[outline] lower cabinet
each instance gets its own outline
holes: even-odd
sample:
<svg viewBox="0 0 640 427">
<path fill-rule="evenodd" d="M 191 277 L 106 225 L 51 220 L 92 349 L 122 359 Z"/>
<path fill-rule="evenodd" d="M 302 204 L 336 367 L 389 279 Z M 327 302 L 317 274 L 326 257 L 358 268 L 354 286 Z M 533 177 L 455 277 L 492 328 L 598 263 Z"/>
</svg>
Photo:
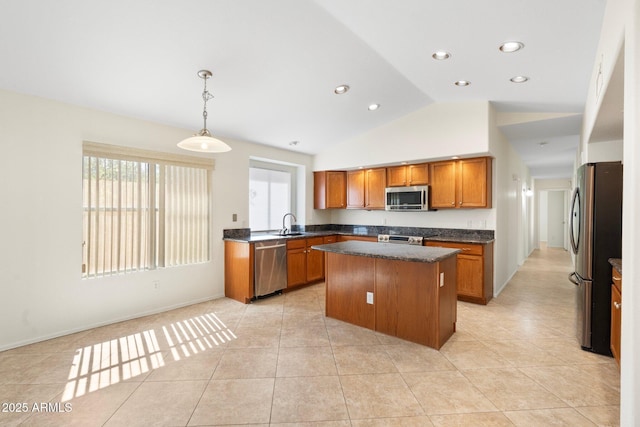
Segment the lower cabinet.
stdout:
<svg viewBox="0 0 640 427">
<path fill-rule="evenodd" d="M 612 354 L 620 368 L 621 335 L 621 291 L 622 281 L 621 274 L 617 269 L 613 268 L 612 273 L 611 300 L 611 322 L 610 347 Z"/>
<path fill-rule="evenodd" d="M 325 237 L 316 237 L 304 239 L 287 240 L 287 288 L 292 288 L 323 280 L 324 278 L 324 252 L 311 249 L 312 246 L 335 242 L 335 236 L 327 236 Z"/>
<path fill-rule="evenodd" d="M 457 255 L 457 300 L 464 301 L 486 305 L 492 299 L 493 293 L 493 243 L 483 244 L 472 244 L 437 241 L 428 241 L 424 244 L 428 246 L 452 248 L 462 250 Z"/>
<path fill-rule="evenodd" d="M 225 272 L 224 274 L 225 296 L 246 304 L 248 304 L 254 296 L 254 245 L 248 243 L 232 241 L 225 241 L 224 246 L 225 250 L 224 257 Z"/>
</svg>

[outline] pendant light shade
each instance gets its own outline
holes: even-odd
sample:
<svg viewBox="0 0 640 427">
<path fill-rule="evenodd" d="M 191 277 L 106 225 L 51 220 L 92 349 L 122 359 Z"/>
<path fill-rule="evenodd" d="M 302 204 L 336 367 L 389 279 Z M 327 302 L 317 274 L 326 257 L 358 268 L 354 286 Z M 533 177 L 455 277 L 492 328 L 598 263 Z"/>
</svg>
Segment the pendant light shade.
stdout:
<svg viewBox="0 0 640 427">
<path fill-rule="evenodd" d="M 187 150 L 199 152 L 214 153 L 226 152 L 231 150 L 231 147 L 222 141 L 216 138 L 214 138 L 207 128 L 207 111 L 206 109 L 207 101 L 214 97 L 207 90 L 206 82 L 212 75 L 211 71 L 207 70 L 200 70 L 197 75 L 204 80 L 204 89 L 202 96 L 204 103 L 203 113 L 204 127 L 197 133 L 190 137 L 183 140 L 176 145 L 181 148 Z"/>
</svg>

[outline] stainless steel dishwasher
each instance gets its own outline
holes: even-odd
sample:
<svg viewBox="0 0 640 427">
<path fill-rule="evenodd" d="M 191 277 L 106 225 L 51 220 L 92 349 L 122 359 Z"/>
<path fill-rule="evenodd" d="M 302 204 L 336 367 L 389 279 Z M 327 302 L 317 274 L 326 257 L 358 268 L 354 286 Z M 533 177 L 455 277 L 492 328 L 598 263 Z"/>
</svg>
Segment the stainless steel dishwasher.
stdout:
<svg viewBox="0 0 640 427">
<path fill-rule="evenodd" d="M 255 243 L 254 290 L 255 298 L 271 294 L 283 289 L 287 287 L 287 263 L 286 240 L 281 239 Z"/>
</svg>

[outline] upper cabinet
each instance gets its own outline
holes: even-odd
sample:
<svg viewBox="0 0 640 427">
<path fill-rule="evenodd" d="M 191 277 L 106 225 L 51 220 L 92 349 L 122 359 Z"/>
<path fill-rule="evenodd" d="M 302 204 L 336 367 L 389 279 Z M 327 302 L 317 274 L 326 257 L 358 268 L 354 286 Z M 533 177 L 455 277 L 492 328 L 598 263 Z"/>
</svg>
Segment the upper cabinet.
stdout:
<svg viewBox="0 0 640 427">
<path fill-rule="evenodd" d="M 375 168 L 373 169 L 347 171 L 347 208 L 352 209 L 385 209 L 386 168 Z"/>
<path fill-rule="evenodd" d="M 346 208 L 346 172 L 342 171 L 320 171 L 314 173 L 314 209 Z"/>
<path fill-rule="evenodd" d="M 387 186 L 390 187 L 406 186 L 425 185 L 429 184 L 429 168 L 427 163 L 421 163 L 423 164 L 407 165 L 391 167 L 386 168 L 387 176 Z"/>
<path fill-rule="evenodd" d="M 491 208 L 492 203 L 491 194 L 492 159 L 488 157 L 465 159 L 451 161 L 435 162 L 430 164 L 430 186 L 431 208 L 435 209 L 458 208 Z"/>
<path fill-rule="evenodd" d="M 491 191 L 492 159 L 488 157 L 475 158 L 398 166 L 344 171 L 322 171 L 314 172 L 314 209 L 339 208 L 381 210 L 385 208 L 385 187 L 430 185 L 430 207 L 434 209 L 458 208 L 491 208 Z"/>
</svg>

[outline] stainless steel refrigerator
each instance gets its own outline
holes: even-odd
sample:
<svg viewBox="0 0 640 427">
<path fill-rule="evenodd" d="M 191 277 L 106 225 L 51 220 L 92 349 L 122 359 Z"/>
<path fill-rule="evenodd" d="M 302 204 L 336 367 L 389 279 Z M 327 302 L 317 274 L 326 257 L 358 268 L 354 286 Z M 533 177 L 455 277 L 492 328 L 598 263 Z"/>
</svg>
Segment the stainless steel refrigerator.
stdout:
<svg viewBox="0 0 640 427">
<path fill-rule="evenodd" d="M 577 314 L 577 336 L 581 347 L 585 350 L 605 355 L 610 355 L 611 285 L 611 268 L 608 258 L 621 258 L 622 226 L 622 165 L 619 161 L 583 164 L 577 171 L 576 187 L 572 197 L 570 225 L 570 237 L 572 249 L 575 256 L 575 272 L 570 274 L 569 280 L 576 285 Z"/>
</svg>

